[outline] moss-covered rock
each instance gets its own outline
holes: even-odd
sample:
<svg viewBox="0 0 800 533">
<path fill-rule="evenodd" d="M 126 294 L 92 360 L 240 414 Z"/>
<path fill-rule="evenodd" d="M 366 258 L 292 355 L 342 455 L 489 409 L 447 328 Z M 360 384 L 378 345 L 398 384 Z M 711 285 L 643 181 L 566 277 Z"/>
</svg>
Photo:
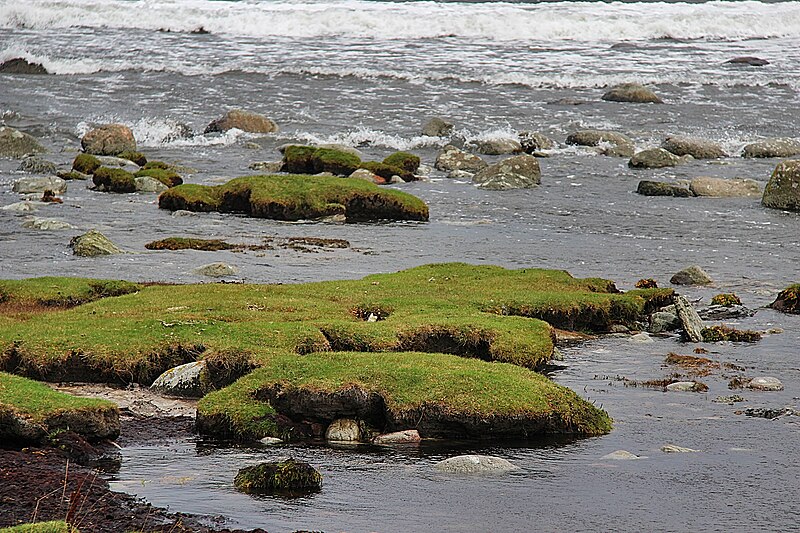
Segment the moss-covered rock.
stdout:
<svg viewBox="0 0 800 533">
<path fill-rule="evenodd" d="M 143 170 L 157 169 L 164 170 L 173 170 L 173 166 L 165 162 L 161 161 L 153 160 L 155 161 L 149 161 L 143 166 Z"/>
<path fill-rule="evenodd" d="M 162 183 L 169 188 L 174 187 L 183 183 L 183 180 L 177 172 L 168 169 L 150 168 L 146 168 L 139 171 L 134 174 L 135 177 L 150 177 L 155 179 Z"/>
<path fill-rule="evenodd" d="M 398 151 L 386 157 L 383 161 L 384 164 L 400 168 L 411 173 L 416 173 L 419 168 L 421 162 L 419 157 L 408 152 Z"/>
<path fill-rule="evenodd" d="M 704 342 L 718 342 L 722 341 L 743 342 L 755 342 L 761 340 L 762 336 L 760 332 L 749 330 L 739 330 L 723 325 L 717 325 L 702 329 L 701 334 Z"/>
<path fill-rule="evenodd" d="M 181 250 L 188 249 L 206 251 L 230 250 L 238 247 L 224 241 L 216 239 L 203 239 L 191 238 L 171 237 L 164 239 L 150 242 L 145 244 L 145 248 L 151 250 Z"/>
<path fill-rule="evenodd" d="M 646 279 L 641 279 L 636 282 L 635 287 L 638 289 L 644 289 L 659 288 L 655 279 L 649 278 L 644 278 Z"/>
<path fill-rule="evenodd" d="M 132 162 L 141 167 L 147 164 L 147 159 L 145 155 L 140 152 L 134 151 L 125 151 L 116 156 L 122 159 L 125 159 Z"/>
<path fill-rule="evenodd" d="M 772 174 L 765 188 L 762 199 L 762 205 L 769 208 L 796 211 L 800 211 L 800 160 L 795 159 L 784 161 L 778 164 Z"/>
<path fill-rule="evenodd" d="M 102 166 L 101 161 L 96 156 L 89 154 L 82 153 L 77 155 L 72 164 L 72 169 L 83 174 L 90 175 L 96 170 Z"/>
<path fill-rule="evenodd" d="M 90 231 L 74 238 L 69 242 L 74 254 L 83 257 L 95 257 L 103 255 L 109 255 L 125 253 L 115 245 L 103 234 L 95 230 Z"/>
<path fill-rule="evenodd" d="M 400 167 L 388 164 L 384 162 L 383 163 L 371 161 L 367 162 L 362 162 L 360 168 L 365 169 L 382 178 L 388 182 L 395 176 L 398 176 L 405 181 L 414 181 L 415 179 L 413 172 L 404 169 Z"/>
<path fill-rule="evenodd" d="M 795 314 L 800 314 L 800 284 L 793 284 L 780 292 L 770 307 L 784 313 Z"/>
<path fill-rule="evenodd" d="M 726 307 L 730 307 L 736 305 L 742 305 L 740 298 L 736 295 L 732 293 L 722 293 L 716 295 L 712 297 L 711 302 L 712 305 L 718 305 Z"/>
<path fill-rule="evenodd" d="M 661 196 L 684 197 L 693 197 L 694 195 L 689 189 L 676 185 L 664 182 L 660 182 L 648 180 L 641 180 L 638 185 L 636 193 L 647 196 Z"/>
<path fill-rule="evenodd" d="M 290 173 L 301 174 L 315 174 L 327 172 L 337 175 L 348 176 L 361 166 L 361 161 L 359 157 L 351 153 L 329 148 L 321 148 L 306 146 L 291 145 L 284 150 L 283 165 L 283 170 Z"/>
<path fill-rule="evenodd" d="M 130 193 L 136 191 L 136 187 L 135 176 L 129 172 L 119 168 L 99 167 L 94 171 L 93 180 L 96 189 L 101 191 L 119 193 Z"/>
<path fill-rule="evenodd" d="M 320 491 L 322 483 L 322 475 L 308 463 L 296 461 L 291 458 L 285 461 L 264 463 L 239 470 L 234 480 L 235 487 L 240 491 L 251 494 L 260 494 L 299 495 Z"/>
</svg>

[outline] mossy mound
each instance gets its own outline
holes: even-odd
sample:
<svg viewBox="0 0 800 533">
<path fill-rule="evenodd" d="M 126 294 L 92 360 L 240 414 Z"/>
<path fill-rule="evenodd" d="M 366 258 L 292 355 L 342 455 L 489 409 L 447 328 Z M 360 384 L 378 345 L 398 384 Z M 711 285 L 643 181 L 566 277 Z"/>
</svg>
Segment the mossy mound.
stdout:
<svg viewBox="0 0 800 533">
<path fill-rule="evenodd" d="M 387 165 L 400 168 L 413 174 L 418 171 L 421 161 L 419 157 L 413 154 L 407 152 L 399 151 L 390 155 L 383 160 L 383 163 Z"/>
<path fill-rule="evenodd" d="M 712 305 L 718 305 L 722 306 L 729 307 L 737 305 L 742 305 L 740 298 L 736 295 L 732 293 L 722 293 L 716 295 L 712 297 L 711 302 Z"/>
<path fill-rule="evenodd" d="M 287 220 L 313 219 L 342 214 L 350 222 L 378 220 L 380 219 L 428 221 L 428 207 L 423 201 L 409 194 L 392 190 L 383 190 L 374 184 L 359 180 L 344 180 L 334 177 L 294 175 L 269 175 L 237 178 L 219 186 L 181 185 L 164 192 L 159 197 L 159 207 L 171 210 L 185 210 L 203 212 L 243 213 L 253 217 Z"/>
<path fill-rule="evenodd" d="M 772 308 L 781 312 L 792 314 L 800 314 L 800 284 L 795 284 L 788 287 L 779 293 L 774 302 L 769 306 Z"/>
<path fill-rule="evenodd" d="M 82 154 L 77 155 L 73 162 L 72 169 L 83 174 L 87 174 L 91 175 L 96 170 L 102 166 L 101 161 L 96 156 L 82 153 Z"/>
<path fill-rule="evenodd" d="M 141 170 L 140 170 L 133 175 L 136 177 L 151 177 L 159 181 L 169 188 L 183 184 L 183 180 L 179 174 L 173 170 L 156 168 L 146 168 Z"/>
<path fill-rule="evenodd" d="M 392 179 L 393 176 L 398 176 L 405 181 L 412 181 L 416 179 L 413 173 L 402 168 L 388 164 L 371 161 L 369 162 L 362 162 L 360 168 L 368 170 L 374 174 L 383 178 L 388 181 Z"/>
<path fill-rule="evenodd" d="M 21 524 L 16 526 L 4 528 L 0 528 L 0 533 L 79 533 L 79 530 L 63 521 L 49 521 L 47 522 L 42 522 L 26 524 Z"/>
<path fill-rule="evenodd" d="M 148 162 L 146 156 L 140 152 L 136 151 L 125 151 L 121 153 L 116 157 L 130 161 L 141 167 L 145 166 Z"/>
<path fill-rule="evenodd" d="M 218 239 L 201 239 L 191 238 L 171 237 L 164 239 L 155 241 L 145 244 L 145 248 L 151 250 L 183 250 L 188 249 L 204 251 L 212 251 L 229 250 L 237 248 L 237 246 Z"/>
<path fill-rule="evenodd" d="M 253 494 L 276 494 L 290 496 L 305 494 L 320 491 L 322 483 L 322 475 L 308 463 L 296 461 L 291 458 L 285 461 L 264 463 L 239 470 L 234 480 L 235 487 L 242 492 Z"/>
<path fill-rule="evenodd" d="M 161 170 L 172 170 L 173 166 L 169 164 L 162 161 L 148 161 L 143 167 L 144 170 L 158 169 Z"/>
<path fill-rule="evenodd" d="M 119 296 L 134 293 L 140 290 L 142 286 L 138 284 L 119 280 L 104 280 L 81 278 L 68 278 L 42 277 L 23 280 L 0 280 L 0 314 L 5 314 L 40 311 L 40 308 L 70 308 L 104 298 Z"/>
<path fill-rule="evenodd" d="M 704 342 L 718 342 L 722 341 L 743 342 L 756 342 L 761 340 L 762 336 L 760 332 L 749 330 L 739 330 L 723 325 L 717 325 L 702 329 L 701 334 Z"/>
<path fill-rule="evenodd" d="M 136 191 L 135 175 L 120 168 L 98 167 L 93 174 L 93 183 L 98 190 L 117 193 L 131 193 Z"/>
<path fill-rule="evenodd" d="M 649 278 L 641 279 L 636 282 L 635 287 L 638 289 L 649 289 L 658 287 L 656 280 Z"/>
<path fill-rule="evenodd" d="M 297 174 L 316 174 L 326 172 L 342 176 L 348 176 L 360 167 L 361 161 L 359 157 L 353 154 L 330 148 L 320 148 L 294 145 L 286 148 L 284 152 L 283 163 L 285 172 Z"/>
</svg>

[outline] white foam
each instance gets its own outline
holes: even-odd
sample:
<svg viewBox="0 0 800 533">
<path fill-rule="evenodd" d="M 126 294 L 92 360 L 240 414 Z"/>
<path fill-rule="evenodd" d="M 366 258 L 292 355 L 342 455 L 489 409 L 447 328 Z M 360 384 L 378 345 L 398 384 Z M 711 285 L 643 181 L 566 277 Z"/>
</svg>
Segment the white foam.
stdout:
<svg viewBox="0 0 800 533">
<path fill-rule="evenodd" d="M 390 148 L 396 150 L 410 150 L 418 148 L 443 146 L 444 142 L 440 137 L 414 136 L 408 138 L 365 127 L 359 127 L 351 130 L 330 135 L 320 135 L 316 133 L 298 131 L 282 137 L 305 142 L 315 145 L 322 144 L 341 144 L 352 147 L 367 146 L 374 146 Z"/>
</svg>

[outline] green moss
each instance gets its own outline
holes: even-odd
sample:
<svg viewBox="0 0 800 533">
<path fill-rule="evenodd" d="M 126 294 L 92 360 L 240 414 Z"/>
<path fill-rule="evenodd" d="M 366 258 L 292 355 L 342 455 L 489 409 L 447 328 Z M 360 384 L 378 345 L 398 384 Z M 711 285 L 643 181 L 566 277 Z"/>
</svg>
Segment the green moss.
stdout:
<svg viewBox="0 0 800 533">
<path fill-rule="evenodd" d="M 160 161 L 148 161 L 143 167 L 144 170 L 156 169 L 163 170 L 171 170 L 174 168 L 170 164 Z"/>
<path fill-rule="evenodd" d="M 168 187 L 172 187 L 183 184 L 183 181 L 180 175 L 172 170 L 169 170 L 154 168 L 142 169 L 135 173 L 135 177 L 151 177 L 159 181 Z"/>
<path fill-rule="evenodd" d="M 712 297 L 711 302 L 712 305 L 718 305 L 722 306 L 729 307 L 736 305 L 742 305 L 742 303 L 738 296 L 732 293 L 722 293 Z"/>
<path fill-rule="evenodd" d="M 739 330 L 723 325 L 717 325 L 702 329 L 701 333 L 704 342 L 718 342 L 722 341 L 743 342 L 756 342 L 761 340 L 762 336 L 760 332 L 749 330 Z"/>
<path fill-rule="evenodd" d="M 382 163 L 403 169 L 408 172 L 413 173 L 417 172 L 421 162 L 419 157 L 408 152 L 398 151 L 385 158 Z"/>
<path fill-rule="evenodd" d="M 642 289 L 657 288 L 657 282 L 651 278 L 641 279 L 636 282 L 635 287 L 638 289 Z"/>
<path fill-rule="evenodd" d="M 116 408 L 114 403 L 104 400 L 77 397 L 56 391 L 42 383 L 0 371 L 0 410 L 11 410 L 16 413 L 36 422 L 40 422 L 61 413 L 68 411 L 93 411 L 99 409 Z"/>
<path fill-rule="evenodd" d="M 793 284 L 788 287 L 779 293 L 774 302 L 770 306 L 772 308 L 785 313 L 800 314 L 800 284 Z"/>
<path fill-rule="evenodd" d="M 316 174 L 324 172 L 329 172 L 336 175 L 348 176 L 357 169 L 361 163 L 360 158 L 353 154 L 334 149 L 303 146 L 288 146 L 284 152 L 284 171 L 299 174 Z"/>
<path fill-rule="evenodd" d="M 77 155 L 73 162 L 72 168 L 76 171 L 85 174 L 93 174 L 95 170 L 101 167 L 102 165 L 101 161 L 93 155 L 81 153 L 82 154 Z"/>
<path fill-rule="evenodd" d="M 0 533 L 78 533 L 79 530 L 62 521 L 50 521 L 48 522 L 43 522 L 27 524 L 22 524 L 14 527 L 0 528 Z"/>
<path fill-rule="evenodd" d="M 203 239 L 189 238 L 171 237 L 164 239 L 155 241 L 145 244 L 145 248 L 151 250 L 180 250 L 189 249 L 205 251 L 214 251 L 234 249 L 238 247 L 221 240 L 215 239 Z"/>
<path fill-rule="evenodd" d="M 61 171 L 57 172 L 57 176 L 65 180 L 84 180 L 88 179 L 88 175 L 72 170 L 67 172 L 65 171 Z"/>
<path fill-rule="evenodd" d="M 384 163 L 373 162 L 372 161 L 361 163 L 360 168 L 368 170 L 374 174 L 383 178 L 388 181 L 394 176 L 396 175 L 400 177 L 405 181 L 413 181 L 415 178 L 413 173 L 398 167 Z"/>
<path fill-rule="evenodd" d="M 130 161 L 141 167 L 145 166 L 148 162 L 146 156 L 140 152 L 134 151 L 127 151 L 120 153 L 117 157 Z"/>
<path fill-rule="evenodd" d="M 23 311 L 32 307 L 71 307 L 83 304 L 103 298 L 119 296 L 136 292 L 141 289 L 140 285 L 126 281 L 77 278 L 42 277 L 24 280 L 0 280 L 0 299 L 0 303 L 7 305 L 5 312 L 14 311 Z"/>
<path fill-rule="evenodd" d="M 292 457 L 286 461 L 265 463 L 241 469 L 235 477 L 234 484 L 238 490 L 246 493 L 263 494 L 276 494 L 297 495 L 310 492 L 315 492 L 321 490 L 322 478 L 321 474 L 307 463 L 295 461 Z"/>
<path fill-rule="evenodd" d="M 94 171 L 93 182 L 97 188 L 108 192 L 123 193 L 130 193 L 136 190 L 134 175 L 120 168 L 100 167 Z"/>
</svg>

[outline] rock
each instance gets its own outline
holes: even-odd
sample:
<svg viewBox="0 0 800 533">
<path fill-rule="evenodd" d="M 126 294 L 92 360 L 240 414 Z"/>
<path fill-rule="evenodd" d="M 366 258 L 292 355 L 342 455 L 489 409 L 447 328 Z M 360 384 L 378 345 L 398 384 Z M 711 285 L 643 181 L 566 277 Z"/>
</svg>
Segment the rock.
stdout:
<svg viewBox="0 0 800 533">
<path fill-rule="evenodd" d="M 722 197 L 741 197 L 762 196 L 762 191 L 761 187 L 756 180 L 739 178 L 727 179 L 702 176 L 692 179 L 690 183 L 690 190 L 697 196 L 724 198 Z"/>
<path fill-rule="evenodd" d="M 681 322 L 677 315 L 672 313 L 660 311 L 650 315 L 650 323 L 648 331 L 652 333 L 660 333 L 669 331 L 673 331 L 681 327 Z"/>
<path fill-rule="evenodd" d="M 95 230 L 90 231 L 74 238 L 70 242 L 70 247 L 72 247 L 74 255 L 85 257 L 94 257 L 98 256 L 125 253 L 115 245 L 105 236 L 101 233 Z"/>
<path fill-rule="evenodd" d="M 462 170 L 469 172 L 477 172 L 488 166 L 486 162 L 478 156 L 461 150 L 452 145 L 446 145 L 437 156 L 435 164 L 435 168 L 442 171 Z"/>
<path fill-rule="evenodd" d="M 358 169 L 348 176 L 350 178 L 363 180 L 378 184 L 385 184 L 386 180 L 376 175 L 372 172 L 366 169 Z"/>
<path fill-rule="evenodd" d="M 667 453 L 695 453 L 699 451 L 694 449 L 679 446 L 672 444 L 667 444 L 660 448 L 661 451 Z"/>
<path fill-rule="evenodd" d="M 487 155 L 498 155 L 520 153 L 522 149 L 520 142 L 515 139 L 505 138 L 495 138 L 497 139 L 475 140 L 470 142 L 469 147 L 476 152 Z"/>
<path fill-rule="evenodd" d="M 93 155 L 103 155 L 114 156 L 127 151 L 135 152 L 137 148 L 135 139 L 133 133 L 129 127 L 121 124 L 104 124 L 90 131 L 84 135 L 81 141 L 81 145 L 84 152 Z"/>
<path fill-rule="evenodd" d="M 454 124 L 437 117 L 434 117 L 427 122 L 422 128 L 420 135 L 432 137 L 447 137 L 451 135 L 454 129 Z"/>
<path fill-rule="evenodd" d="M 634 83 L 624 83 L 611 88 L 602 96 L 602 100 L 614 102 L 633 103 L 655 103 L 662 104 L 663 100 L 656 95 L 652 90 L 647 88 L 640 84 Z"/>
<path fill-rule="evenodd" d="M 789 314 L 800 314 L 800 284 L 796 284 L 788 287 L 779 293 L 774 302 L 771 303 L 769 307 L 781 312 Z"/>
<path fill-rule="evenodd" d="M 351 146 L 342 144 L 334 143 L 322 143 L 324 144 L 314 145 L 318 148 L 332 149 L 352 155 L 361 159 L 365 156 L 360 150 Z"/>
<path fill-rule="evenodd" d="M 199 213 L 194 212 L 186 210 L 176 210 L 170 215 L 173 217 L 191 217 L 198 216 Z"/>
<path fill-rule="evenodd" d="M 789 158 L 800 154 L 800 141 L 794 139 L 782 138 L 770 139 L 749 144 L 744 147 L 742 153 L 742 157 L 749 158 Z"/>
<path fill-rule="evenodd" d="M 448 178 L 454 179 L 469 180 L 471 181 L 475 174 L 475 173 L 462 170 L 451 170 L 447 175 Z"/>
<path fill-rule="evenodd" d="M 417 430 L 413 429 L 378 435 L 373 440 L 374 444 L 382 445 L 405 444 L 413 444 L 421 442 L 421 438 Z"/>
<path fill-rule="evenodd" d="M 74 229 L 74 226 L 64 221 L 50 218 L 31 218 L 22 223 L 22 227 L 29 229 L 48 231 L 70 229 Z"/>
<path fill-rule="evenodd" d="M 748 408 L 743 411 L 746 416 L 762 418 L 773 420 L 786 415 L 796 415 L 799 413 L 790 407 L 786 407 L 782 408 Z"/>
<path fill-rule="evenodd" d="M 307 463 L 297 461 L 290 459 L 279 462 L 263 463 L 239 470 L 234 480 L 235 487 L 242 492 L 254 494 L 288 494 L 292 495 L 320 491 L 322 481 L 322 477 L 320 473 Z"/>
<path fill-rule="evenodd" d="M 761 202 L 763 206 L 769 208 L 796 211 L 800 211 L 800 159 L 783 161 L 777 165 L 772 175 L 765 188 Z"/>
<path fill-rule="evenodd" d="M 643 343 L 652 343 L 655 341 L 646 333 L 639 333 L 632 336 L 628 339 L 632 342 Z"/>
<path fill-rule="evenodd" d="M 680 186 L 664 182 L 660 182 L 648 180 L 641 180 L 638 185 L 636 192 L 641 195 L 650 196 L 688 197 L 694 196 L 692 192 L 688 189 Z"/>
<path fill-rule="evenodd" d="M 617 132 L 597 130 L 579 130 L 569 135 L 566 140 L 566 144 L 573 145 L 596 147 L 607 143 L 613 146 L 605 148 L 600 152 L 606 155 L 620 157 L 633 157 L 635 149 L 633 141 L 628 137 Z"/>
<path fill-rule="evenodd" d="M 481 188 L 491 190 L 503 190 L 535 187 L 541 183 L 539 161 L 531 155 L 524 154 L 522 155 L 514 156 L 489 166 L 477 172 L 471 180 L 476 184 Z"/>
<path fill-rule="evenodd" d="M 27 134 L 6 126 L 0 126 L 0 157 L 18 159 L 30 154 L 45 152 L 44 147 L 34 138 Z"/>
<path fill-rule="evenodd" d="M 714 159 L 728 157 L 719 144 L 706 140 L 692 137 L 682 136 L 671 136 L 666 139 L 660 147 L 676 155 L 681 156 L 690 155 L 696 159 Z"/>
<path fill-rule="evenodd" d="M 283 165 L 283 161 L 272 162 L 263 162 L 255 162 L 250 165 L 248 169 L 259 172 L 264 172 L 270 174 L 276 173 L 281 171 Z"/>
<path fill-rule="evenodd" d="M 754 390 L 767 391 L 780 391 L 784 390 L 784 386 L 779 379 L 772 377 L 755 377 L 747 383 L 747 388 Z"/>
<path fill-rule="evenodd" d="M 194 272 L 203 276 L 220 278 L 234 275 L 239 271 L 234 267 L 222 262 L 216 262 L 204 265 L 195 269 Z"/>
<path fill-rule="evenodd" d="M 73 180 L 79 180 L 84 181 L 92 178 L 92 175 L 82 173 L 74 170 L 68 171 L 59 171 L 56 173 L 57 177 L 68 181 Z"/>
<path fill-rule="evenodd" d="M 636 460 L 641 459 L 646 457 L 638 456 L 625 450 L 617 450 L 601 457 L 601 459 L 606 460 Z"/>
<path fill-rule="evenodd" d="M 131 173 L 135 173 L 141 169 L 141 167 L 135 163 L 127 159 L 110 156 L 100 156 L 98 159 L 102 166 L 113 168 L 120 168 Z"/>
<path fill-rule="evenodd" d="M 35 211 L 35 207 L 33 203 L 29 201 L 20 201 L 22 202 L 17 202 L 1 207 L 0 206 L 0 210 L 8 212 L 24 213 L 29 212 Z"/>
<path fill-rule="evenodd" d="M 644 168 L 649 169 L 656 168 L 673 167 L 685 161 L 681 158 L 661 148 L 654 148 L 645 150 L 635 153 L 627 165 L 632 168 Z"/>
<path fill-rule="evenodd" d="M 695 309 L 691 305 L 686 297 L 679 295 L 675 295 L 673 299 L 677 315 L 680 320 L 687 338 L 692 342 L 701 342 L 703 339 L 702 335 L 703 323 Z"/>
<path fill-rule="evenodd" d="M 340 442 L 359 442 L 363 436 L 359 422 L 355 420 L 342 418 L 333 421 L 326 430 L 325 435 L 326 440 Z"/>
<path fill-rule="evenodd" d="M 168 189 L 168 187 L 160 181 L 154 178 L 147 176 L 143 176 L 139 177 L 135 177 L 134 180 L 135 188 L 136 192 L 147 193 L 160 193 Z"/>
<path fill-rule="evenodd" d="M 260 114 L 239 109 L 235 109 L 228 112 L 220 118 L 213 121 L 204 129 L 204 134 L 216 132 L 225 132 L 231 129 L 238 129 L 245 132 L 254 133 L 273 133 L 279 130 L 278 125 L 272 120 Z"/>
<path fill-rule="evenodd" d="M 206 391 L 204 384 L 204 375 L 206 371 L 206 362 L 201 360 L 192 362 L 177 366 L 162 373 L 151 385 L 151 390 L 167 395 L 172 396 L 188 398 L 199 398 L 203 396 Z"/>
<path fill-rule="evenodd" d="M 67 189 L 67 184 L 65 180 L 54 176 L 49 177 L 26 177 L 15 181 L 12 187 L 12 191 L 22 194 L 37 193 L 44 193 L 47 189 L 57 194 L 64 193 Z"/>
<path fill-rule="evenodd" d="M 629 333 L 630 329 L 626 326 L 622 324 L 612 324 L 608 329 L 610 333 L 616 333 L 620 334 Z"/>
<path fill-rule="evenodd" d="M 245 142 L 242 146 L 247 149 L 254 150 L 260 150 L 262 147 L 258 144 L 253 142 L 247 141 L 249 142 Z"/>
<path fill-rule="evenodd" d="M 748 56 L 741 56 L 729 60 L 724 63 L 729 64 L 751 66 L 765 66 L 771 64 L 767 60 L 756 57 Z"/>
<path fill-rule="evenodd" d="M 35 156 L 28 156 L 22 160 L 17 170 L 24 172 L 36 174 L 56 174 L 57 170 L 56 164 Z"/>
<path fill-rule="evenodd" d="M 14 58 L 0 63 L 0 73 L 7 74 L 41 75 L 47 75 L 49 73 L 43 65 L 39 63 L 33 63 L 23 58 Z"/>
<path fill-rule="evenodd" d="M 259 442 L 265 445 L 275 445 L 283 443 L 284 441 L 278 438 L 272 437 L 265 437 L 261 439 L 260 438 Z"/>
<path fill-rule="evenodd" d="M 483 455 L 471 455 L 461 455 L 446 459 L 435 464 L 434 467 L 439 472 L 451 474 L 501 474 L 520 469 L 517 466 L 505 459 L 499 457 Z"/>
<path fill-rule="evenodd" d="M 729 405 L 733 405 L 735 403 L 746 401 L 743 397 L 739 395 L 732 395 L 730 396 L 720 396 L 713 399 L 712 402 L 719 403 L 724 403 Z"/>
<path fill-rule="evenodd" d="M 699 382 L 693 381 L 678 381 L 670 384 L 666 386 L 666 390 L 670 392 L 704 392 L 708 390 L 707 386 Z"/>
<path fill-rule="evenodd" d="M 712 283 L 713 281 L 707 273 L 698 266 L 691 266 L 681 270 L 672 276 L 670 283 L 678 285 L 707 285 Z"/>
<path fill-rule="evenodd" d="M 697 311 L 701 318 L 705 320 L 726 320 L 735 319 L 753 316 L 756 312 L 742 305 L 722 306 L 724 305 L 711 305 Z"/>
<path fill-rule="evenodd" d="M 550 150 L 555 147 L 555 143 L 550 139 L 544 135 L 538 132 L 522 131 L 518 135 L 521 148 L 524 153 L 531 154 L 544 150 Z"/>
</svg>

